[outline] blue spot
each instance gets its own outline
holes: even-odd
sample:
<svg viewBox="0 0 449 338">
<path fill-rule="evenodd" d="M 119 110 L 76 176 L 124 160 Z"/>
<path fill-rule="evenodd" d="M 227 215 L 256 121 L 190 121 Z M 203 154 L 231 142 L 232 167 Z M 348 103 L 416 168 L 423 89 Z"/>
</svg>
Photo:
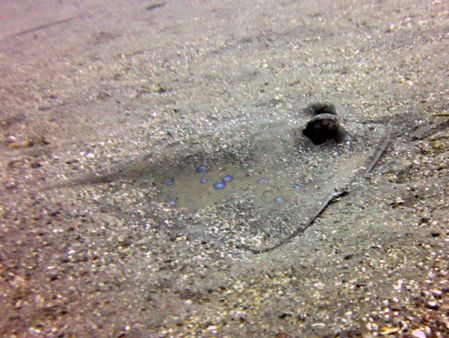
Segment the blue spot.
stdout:
<svg viewBox="0 0 449 338">
<path fill-rule="evenodd" d="M 284 200 L 284 198 L 283 197 L 279 195 L 280 196 L 276 196 L 274 200 L 275 202 L 279 204 L 283 202 Z"/>
<path fill-rule="evenodd" d="M 197 173 L 205 173 L 207 171 L 207 167 L 203 166 L 199 166 L 201 167 L 197 167 L 196 170 Z"/>
<path fill-rule="evenodd" d="M 294 190 L 299 191 L 301 189 L 301 185 L 297 183 L 296 183 L 292 185 L 292 187 Z"/>
<path fill-rule="evenodd" d="M 176 206 L 176 202 L 177 204 L 176 200 L 172 199 L 174 200 L 169 200 L 168 203 L 168 205 L 172 206 Z"/>
<path fill-rule="evenodd" d="M 165 185 L 167 186 L 171 186 L 175 185 L 175 180 L 173 179 L 166 179 L 164 182 Z"/>
<path fill-rule="evenodd" d="M 214 189 L 219 190 L 223 190 L 226 186 L 226 182 L 218 182 L 213 184 Z"/>
<path fill-rule="evenodd" d="M 200 180 L 200 184 L 204 184 L 207 183 L 207 179 L 205 178 L 201 178 Z"/>
<path fill-rule="evenodd" d="M 224 176 L 222 177 L 222 181 L 228 183 L 226 182 L 231 182 L 233 180 L 233 176 L 229 175 Z"/>
</svg>

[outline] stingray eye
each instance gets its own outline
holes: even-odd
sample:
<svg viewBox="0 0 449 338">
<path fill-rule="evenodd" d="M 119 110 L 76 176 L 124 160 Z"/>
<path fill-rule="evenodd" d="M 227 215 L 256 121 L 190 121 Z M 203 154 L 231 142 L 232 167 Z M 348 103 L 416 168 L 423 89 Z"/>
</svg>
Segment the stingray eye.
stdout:
<svg viewBox="0 0 449 338">
<path fill-rule="evenodd" d="M 333 140 L 339 144 L 346 137 L 347 133 L 345 129 L 339 124 L 338 117 L 336 116 L 335 107 L 331 104 L 321 103 L 317 103 L 308 106 L 305 111 L 311 112 L 314 116 L 307 124 L 302 133 L 311 140 L 316 145 L 324 143 L 329 140 Z"/>
</svg>

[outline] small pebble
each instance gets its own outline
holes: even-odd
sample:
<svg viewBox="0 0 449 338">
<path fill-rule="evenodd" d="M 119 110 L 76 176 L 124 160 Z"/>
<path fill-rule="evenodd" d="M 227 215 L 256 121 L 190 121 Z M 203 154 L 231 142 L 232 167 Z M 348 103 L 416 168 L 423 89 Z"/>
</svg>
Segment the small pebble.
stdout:
<svg viewBox="0 0 449 338">
<path fill-rule="evenodd" d="M 201 178 L 199 182 L 201 183 L 199 184 L 203 184 L 207 183 L 207 179 L 205 178 Z"/>
<path fill-rule="evenodd" d="M 218 183 L 214 183 L 213 186 L 215 190 L 223 190 L 226 186 L 226 182 L 216 182 Z"/>
<path fill-rule="evenodd" d="M 413 337 L 418 338 L 426 338 L 426 334 L 421 330 L 419 329 L 417 329 L 411 332 L 411 333 Z"/>
<path fill-rule="evenodd" d="M 266 178 L 260 178 L 257 182 L 262 185 L 266 185 L 269 184 L 269 180 Z"/>
<path fill-rule="evenodd" d="M 434 309 L 434 310 L 439 308 L 440 307 L 437 301 L 429 301 L 426 303 L 426 307 L 430 309 Z"/>
<path fill-rule="evenodd" d="M 430 233 L 432 237 L 437 237 L 441 236 L 441 231 L 439 229 L 433 228 L 435 229 L 431 229 Z"/>
<path fill-rule="evenodd" d="M 233 180 L 233 176 L 229 175 L 225 175 L 227 176 L 223 176 L 222 179 L 223 182 L 231 182 Z"/>
<path fill-rule="evenodd" d="M 284 200 L 285 199 L 281 196 L 276 196 L 274 200 L 275 202 L 279 204 L 283 202 Z"/>
<path fill-rule="evenodd" d="M 170 206 L 176 206 L 176 200 L 169 200 L 168 203 Z"/>
<path fill-rule="evenodd" d="M 167 186 L 171 186 L 175 185 L 175 180 L 173 179 L 166 179 L 164 182 L 165 185 Z"/>
</svg>

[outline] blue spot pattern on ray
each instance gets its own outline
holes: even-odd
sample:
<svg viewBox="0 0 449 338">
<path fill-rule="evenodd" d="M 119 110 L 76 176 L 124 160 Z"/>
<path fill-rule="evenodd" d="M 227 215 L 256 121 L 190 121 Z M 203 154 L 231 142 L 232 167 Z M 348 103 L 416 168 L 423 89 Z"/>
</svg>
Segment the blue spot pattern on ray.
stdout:
<svg viewBox="0 0 449 338">
<path fill-rule="evenodd" d="M 207 167 L 203 166 L 200 166 L 196 168 L 196 172 L 199 173 L 205 173 L 207 171 Z"/>
<path fill-rule="evenodd" d="M 292 187 L 294 190 L 299 191 L 301 189 L 301 185 L 297 183 L 296 183 L 292 185 Z"/>
<path fill-rule="evenodd" d="M 201 183 L 199 184 L 203 184 L 207 183 L 207 179 L 205 178 L 201 178 L 199 182 Z"/>
<path fill-rule="evenodd" d="M 226 182 L 217 182 L 213 184 L 214 189 L 217 190 L 223 190 L 226 186 Z"/>
<path fill-rule="evenodd" d="M 169 200 L 168 203 L 170 206 L 175 206 L 176 204 L 176 200 Z"/>
<path fill-rule="evenodd" d="M 166 179 L 165 181 L 164 179 L 164 184 L 167 186 L 171 186 L 175 185 L 175 180 L 173 179 Z"/>
<path fill-rule="evenodd" d="M 280 196 L 276 196 L 274 200 L 275 202 L 279 204 L 283 202 L 284 200 L 284 198 L 283 197 L 279 195 Z"/>
<path fill-rule="evenodd" d="M 222 179 L 223 182 L 231 182 L 233 180 L 233 176 L 231 175 L 225 175 L 227 176 L 223 176 Z"/>
</svg>

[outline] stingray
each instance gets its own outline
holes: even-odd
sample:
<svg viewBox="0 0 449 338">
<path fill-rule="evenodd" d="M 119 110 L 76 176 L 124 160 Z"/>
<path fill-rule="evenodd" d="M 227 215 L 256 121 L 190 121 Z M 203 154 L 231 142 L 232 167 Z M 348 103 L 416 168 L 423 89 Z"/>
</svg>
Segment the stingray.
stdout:
<svg viewBox="0 0 449 338">
<path fill-rule="evenodd" d="M 303 133 L 308 117 L 291 120 L 271 121 L 262 120 L 240 125 L 224 125 L 212 135 L 208 133 L 200 136 L 193 145 L 188 139 L 176 145 L 162 145 L 153 149 L 141 158 L 99 175 L 95 174 L 63 184 L 58 187 L 100 183 L 121 180 L 129 181 L 126 189 L 144 190 L 148 185 L 155 189 L 151 199 L 143 198 L 139 204 L 146 205 L 151 214 L 163 219 L 182 220 L 183 228 L 175 230 L 188 235 L 213 239 L 221 245 L 237 244 L 244 249 L 257 254 L 275 249 L 304 232 L 323 212 L 332 202 L 348 193 L 353 182 L 371 172 L 390 143 L 389 127 L 381 124 L 358 123 L 345 122 L 345 129 L 349 136 L 339 143 L 329 140 L 315 144 Z M 120 194 L 120 188 L 113 193 Z"/>
</svg>

